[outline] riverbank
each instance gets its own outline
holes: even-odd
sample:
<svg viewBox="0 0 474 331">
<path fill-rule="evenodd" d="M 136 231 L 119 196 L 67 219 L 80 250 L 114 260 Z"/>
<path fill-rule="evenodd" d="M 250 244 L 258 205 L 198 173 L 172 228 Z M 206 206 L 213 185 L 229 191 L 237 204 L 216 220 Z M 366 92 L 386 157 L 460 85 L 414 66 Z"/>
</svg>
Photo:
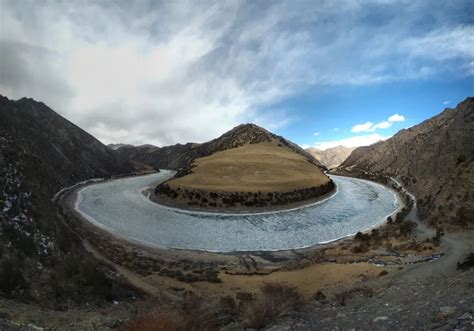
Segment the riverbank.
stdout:
<svg viewBox="0 0 474 331">
<path fill-rule="evenodd" d="M 161 205 L 185 211 L 189 211 L 221 213 L 243 214 L 286 211 L 309 206 L 325 200 L 337 193 L 337 187 L 331 179 L 329 182 L 318 187 L 312 187 L 290 191 L 274 192 L 215 192 L 195 189 L 191 190 L 171 189 L 166 183 L 159 185 L 156 189 L 150 188 L 145 193 L 151 201 Z"/>
</svg>

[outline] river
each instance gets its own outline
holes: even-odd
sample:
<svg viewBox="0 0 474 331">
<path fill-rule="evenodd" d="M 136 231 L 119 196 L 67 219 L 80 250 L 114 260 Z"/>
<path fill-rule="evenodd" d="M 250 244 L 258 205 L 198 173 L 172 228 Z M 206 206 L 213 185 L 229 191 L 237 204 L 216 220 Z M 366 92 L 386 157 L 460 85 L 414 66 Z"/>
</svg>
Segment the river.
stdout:
<svg viewBox="0 0 474 331">
<path fill-rule="evenodd" d="M 187 249 L 220 252 L 245 251 L 270 251 L 296 249 L 329 242 L 382 224 L 387 216 L 395 212 L 399 206 L 396 194 L 380 184 L 360 179 L 330 175 L 337 186 L 337 192 L 326 199 L 305 207 L 285 211 L 238 215 L 181 211 L 156 204 L 149 200 L 142 192 L 147 188 L 171 177 L 175 172 L 168 170 L 163 170 L 159 173 L 143 176 L 118 179 L 89 185 L 79 190 L 75 207 L 89 222 L 120 237 L 154 247 Z"/>
</svg>

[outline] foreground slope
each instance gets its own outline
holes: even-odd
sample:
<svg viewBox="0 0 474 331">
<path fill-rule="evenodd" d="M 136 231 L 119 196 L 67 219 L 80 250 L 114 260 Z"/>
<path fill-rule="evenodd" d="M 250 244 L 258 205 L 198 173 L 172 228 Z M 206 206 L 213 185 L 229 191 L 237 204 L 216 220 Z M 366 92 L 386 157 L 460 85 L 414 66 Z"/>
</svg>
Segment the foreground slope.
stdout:
<svg viewBox="0 0 474 331">
<path fill-rule="evenodd" d="M 46 306 L 58 301 L 80 302 L 110 294 L 112 280 L 106 278 L 101 266 L 86 254 L 78 238 L 61 222 L 52 199 L 55 193 L 62 188 L 85 179 L 130 173 L 133 169 L 132 165 L 90 135 L 57 114 L 43 103 L 24 98 L 16 101 L 0 96 L 0 282 L 0 296 L 19 298 L 27 302 L 41 302 Z"/>
<path fill-rule="evenodd" d="M 253 124 L 239 126 L 216 139 L 195 148 L 203 157 L 193 159 L 178 172 L 175 178 L 159 185 L 156 190 L 158 197 L 178 203 L 207 208 L 212 207 L 238 208 L 243 206 L 248 207 L 265 207 L 288 204 L 313 198 L 329 192 L 333 187 L 332 181 L 321 171 L 320 166 L 309 154 L 292 143 Z"/>
<path fill-rule="evenodd" d="M 343 146 L 338 146 L 322 150 L 312 147 L 306 149 L 306 151 L 312 155 L 316 159 L 328 168 L 336 167 L 343 163 L 355 148 L 351 148 Z"/>
<path fill-rule="evenodd" d="M 355 175 L 362 175 L 379 174 L 399 179 L 416 197 L 421 218 L 427 220 L 433 224 L 465 225 L 474 223 L 474 172 L 473 168 L 474 150 L 474 98 L 469 97 L 454 109 L 446 109 L 442 113 L 411 128 L 402 130 L 390 139 L 370 146 L 357 148 L 339 168 L 337 172 Z"/>
</svg>

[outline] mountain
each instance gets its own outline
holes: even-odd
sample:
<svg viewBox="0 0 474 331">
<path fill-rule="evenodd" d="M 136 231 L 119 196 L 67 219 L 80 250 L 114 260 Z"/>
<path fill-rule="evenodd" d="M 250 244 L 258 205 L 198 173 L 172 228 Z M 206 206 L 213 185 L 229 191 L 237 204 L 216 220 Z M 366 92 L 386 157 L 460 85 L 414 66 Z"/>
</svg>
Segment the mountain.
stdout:
<svg viewBox="0 0 474 331">
<path fill-rule="evenodd" d="M 124 144 L 108 144 L 107 147 L 112 148 L 110 149 L 116 150 L 122 147 L 130 147 L 134 145 Z"/>
<path fill-rule="evenodd" d="M 466 225 L 468 223 L 474 224 L 474 169 L 473 165 L 474 153 L 474 98 L 470 97 L 457 105 L 456 109 L 445 109 L 442 113 L 415 126 L 402 130 L 388 140 L 369 146 L 355 149 L 336 171 L 351 175 L 379 174 L 399 179 L 417 198 L 420 216 L 432 224 Z"/>
<path fill-rule="evenodd" d="M 188 143 L 184 145 L 178 144 L 170 146 L 160 147 L 149 145 L 133 146 L 129 145 L 118 148 L 117 151 L 121 156 L 127 159 L 152 166 L 157 169 L 178 169 L 183 167 L 188 163 L 189 159 L 193 153 L 193 148 L 199 144 Z"/>
<path fill-rule="evenodd" d="M 113 174 L 121 174 L 133 171 L 133 165 L 89 134 L 65 119 L 41 102 L 37 102 L 32 99 L 22 98 L 16 102 L 0 95 L 0 130 L 13 138 L 26 154 L 35 159 L 35 166 L 44 173 L 44 181 L 51 191 L 59 190 L 62 186 L 67 186 L 88 178 L 109 176 Z"/>
<path fill-rule="evenodd" d="M 104 287 L 112 289 L 112 280 L 105 277 L 99 269 L 104 268 L 85 252 L 79 239 L 61 220 L 52 199 L 56 192 L 63 188 L 87 179 L 129 173 L 135 170 L 133 165 L 118 154 L 78 127 L 65 119 L 41 102 L 25 98 L 14 101 L 0 95 L 0 295 L 18 298 L 27 301 L 41 302 L 44 306 L 56 300 L 69 300 L 68 293 L 78 302 L 100 296 Z"/>
<path fill-rule="evenodd" d="M 264 129 L 253 124 L 245 124 L 238 126 L 214 140 L 194 147 L 186 155 L 186 161 L 173 179 L 159 185 L 156 190 L 156 198 L 162 202 L 208 209 L 217 208 L 254 208 L 269 207 L 300 202 L 327 193 L 333 189 L 333 183 L 321 170 L 321 164 L 314 159 L 311 155 L 293 143 Z"/>
<path fill-rule="evenodd" d="M 338 146 L 322 150 L 312 147 L 306 149 L 307 153 L 308 152 L 316 159 L 321 163 L 328 168 L 333 168 L 338 166 L 347 159 L 347 158 L 355 148 L 351 148 L 343 146 Z"/>
<path fill-rule="evenodd" d="M 321 163 L 316 160 L 308 153 L 295 144 L 260 127 L 254 124 L 243 124 L 236 127 L 217 138 L 208 142 L 200 144 L 193 143 L 179 144 L 163 147 L 158 147 L 150 145 L 136 146 L 127 146 L 116 149 L 124 157 L 142 163 L 147 164 L 156 168 L 177 169 L 184 169 L 179 173 L 182 175 L 187 173 L 193 161 L 198 158 L 204 157 L 223 150 L 234 148 L 247 144 L 255 144 L 260 142 L 273 140 L 301 155 L 308 159 L 308 161 L 322 168 L 326 168 Z"/>
</svg>

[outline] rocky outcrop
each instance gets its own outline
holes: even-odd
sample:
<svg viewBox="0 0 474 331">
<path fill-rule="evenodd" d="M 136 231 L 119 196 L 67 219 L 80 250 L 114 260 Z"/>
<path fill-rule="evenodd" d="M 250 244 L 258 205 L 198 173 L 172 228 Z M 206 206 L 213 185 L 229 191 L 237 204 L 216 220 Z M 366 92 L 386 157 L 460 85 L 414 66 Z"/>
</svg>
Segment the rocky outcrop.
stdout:
<svg viewBox="0 0 474 331">
<path fill-rule="evenodd" d="M 445 109 L 442 113 L 415 126 L 402 130 L 388 140 L 369 146 L 355 149 L 337 170 L 339 173 L 358 176 L 387 176 L 399 179 L 407 189 L 416 195 L 420 217 L 433 225 L 444 224 L 465 226 L 469 224 L 474 224 L 474 169 L 473 165 L 474 155 L 474 98 L 469 97 L 454 109 Z"/>
<path fill-rule="evenodd" d="M 347 158 L 355 148 L 351 148 L 343 146 L 338 146 L 322 150 L 312 147 L 306 149 L 306 151 L 312 155 L 315 159 L 328 168 L 333 168 L 338 166 L 346 160 Z"/>
</svg>

